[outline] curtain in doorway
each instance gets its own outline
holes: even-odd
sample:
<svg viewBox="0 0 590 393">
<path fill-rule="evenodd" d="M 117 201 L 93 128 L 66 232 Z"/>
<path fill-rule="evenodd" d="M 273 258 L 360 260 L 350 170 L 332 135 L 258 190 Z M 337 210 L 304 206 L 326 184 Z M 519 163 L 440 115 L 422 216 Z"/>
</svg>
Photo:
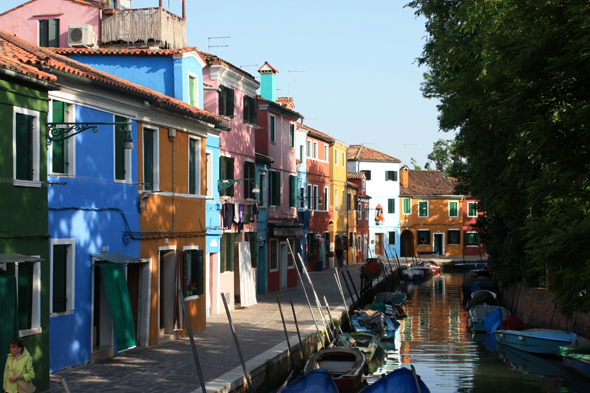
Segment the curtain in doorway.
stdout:
<svg viewBox="0 0 590 393">
<path fill-rule="evenodd" d="M 247 242 L 238 242 L 239 250 L 239 255 L 240 259 L 239 261 L 240 297 L 240 302 L 242 307 L 245 307 L 257 304 L 256 293 L 250 251 L 250 244 Z"/>
<path fill-rule="evenodd" d="M 0 314 L 2 317 L 2 322 L 0 325 L 0 350 L 2 354 L 9 354 L 9 341 L 19 337 L 16 288 L 16 276 L 0 269 Z"/>
</svg>

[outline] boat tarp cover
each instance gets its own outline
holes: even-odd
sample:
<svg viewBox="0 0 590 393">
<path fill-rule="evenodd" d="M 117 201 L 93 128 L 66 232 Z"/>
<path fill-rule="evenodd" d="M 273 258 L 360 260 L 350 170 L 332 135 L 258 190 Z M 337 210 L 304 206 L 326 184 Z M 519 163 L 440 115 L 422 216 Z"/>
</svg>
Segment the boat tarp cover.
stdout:
<svg viewBox="0 0 590 393">
<path fill-rule="evenodd" d="M 99 266 L 103 279 L 106 294 L 113 323 L 113 327 L 118 351 L 122 351 L 136 346 L 135 328 L 130 301 L 128 289 L 125 277 L 124 265 L 118 263 L 104 262 L 96 262 L 94 266 Z"/>
<path fill-rule="evenodd" d="M 467 310 L 471 309 L 473 306 L 486 304 L 491 305 L 499 305 L 498 301 L 493 295 L 493 294 L 488 291 L 482 290 L 475 292 L 472 287 L 473 294 L 467 305 Z"/>
<path fill-rule="evenodd" d="M 496 308 L 490 312 L 485 316 L 483 320 L 483 324 L 488 334 L 491 334 L 501 326 L 503 321 L 503 316 L 500 308 Z"/>
<path fill-rule="evenodd" d="M 524 330 L 524 324 L 521 320 L 514 316 L 508 316 L 504 321 L 501 327 L 500 326 L 500 330 Z"/>
<path fill-rule="evenodd" d="M 0 325 L 0 349 L 1 353 L 9 353 L 9 343 L 11 340 L 19 337 L 18 319 L 17 306 L 16 279 L 15 275 L 0 269 L 0 314 L 2 317 L 2 322 Z"/>
<path fill-rule="evenodd" d="M 339 347 L 354 348 L 356 347 L 356 340 L 351 336 L 349 334 L 343 333 L 344 334 L 339 334 L 336 338 L 332 343 L 331 346 Z"/>
<path fill-rule="evenodd" d="M 360 393 L 388 393 L 392 392 L 399 393 L 415 393 L 419 391 L 422 393 L 431 393 L 418 374 L 414 380 L 414 375 L 411 370 L 402 367 L 391 372 L 385 375 L 374 383 L 364 388 Z M 420 389 L 418 390 L 416 383 L 416 378 L 418 382 Z"/>
<path fill-rule="evenodd" d="M 300 376 L 288 384 L 283 390 L 283 392 L 312 393 L 338 393 L 338 389 L 333 378 L 330 373 L 330 372 L 322 368 L 312 370 Z"/>
</svg>

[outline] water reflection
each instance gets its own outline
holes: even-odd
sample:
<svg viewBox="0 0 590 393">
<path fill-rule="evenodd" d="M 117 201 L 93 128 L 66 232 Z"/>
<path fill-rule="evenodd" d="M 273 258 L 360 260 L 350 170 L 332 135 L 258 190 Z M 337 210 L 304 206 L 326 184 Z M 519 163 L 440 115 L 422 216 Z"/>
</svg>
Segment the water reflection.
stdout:
<svg viewBox="0 0 590 393">
<path fill-rule="evenodd" d="M 444 273 L 423 283 L 411 283 L 402 288 L 408 295 L 408 303 L 406 307 L 407 318 L 402 320 L 394 340 L 390 340 L 383 349 L 382 365 L 371 365 L 370 371 L 376 370 L 367 377 L 367 382 L 372 383 L 382 375 L 402 366 L 409 368 L 411 364 L 432 392 L 456 392 L 493 393 L 518 391 L 518 393 L 565 392 L 590 393 L 586 390 L 574 390 L 576 381 L 570 385 L 566 381 L 560 358 L 548 358 L 525 353 L 496 344 L 493 336 L 483 333 L 473 334 L 467 330 L 467 313 L 462 306 L 461 285 L 468 275 L 461 273 Z"/>
</svg>

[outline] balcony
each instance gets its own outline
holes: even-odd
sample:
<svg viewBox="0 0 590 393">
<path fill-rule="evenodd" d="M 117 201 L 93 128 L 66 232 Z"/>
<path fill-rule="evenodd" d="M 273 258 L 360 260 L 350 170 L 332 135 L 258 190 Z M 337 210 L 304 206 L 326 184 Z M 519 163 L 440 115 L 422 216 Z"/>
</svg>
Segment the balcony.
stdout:
<svg viewBox="0 0 590 393">
<path fill-rule="evenodd" d="M 101 32 L 101 48 L 135 48 L 156 47 L 170 49 L 180 49 L 186 46 L 186 19 L 175 15 L 162 7 L 157 8 L 127 9 L 106 9 L 103 13 Z"/>
</svg>

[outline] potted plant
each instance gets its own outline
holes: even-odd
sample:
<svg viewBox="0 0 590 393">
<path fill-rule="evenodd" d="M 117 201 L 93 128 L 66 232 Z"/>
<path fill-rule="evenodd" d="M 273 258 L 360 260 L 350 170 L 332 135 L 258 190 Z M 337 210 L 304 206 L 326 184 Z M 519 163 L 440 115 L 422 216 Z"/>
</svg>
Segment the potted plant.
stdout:
<svg viewBox="0 0 590 393">
<path fill-rule="evenodd" d="M 372 261 L 370 262 L 365 264 L 359 268 L 359 271 L 361 275 L 361 277 L 365 277 L 369 278 L 374 279 L 378 278 L 381 274 L 382 270 L 381 266 L 378 261 Z"/>
<path fill-rule="evenodd" d="M 329 258 L 334 257 L 334 252 L 330 251 L 329 251 L 327 252 L 326 253 L 326 257 Z"/>
<path fill-rule="evenodd" d="M 195 282 L 189 281 L 186 288 L 186 292 L 187 296 L 191 296 L 195 294 L 197 289 L 197 286 Z"/>
</svg>

